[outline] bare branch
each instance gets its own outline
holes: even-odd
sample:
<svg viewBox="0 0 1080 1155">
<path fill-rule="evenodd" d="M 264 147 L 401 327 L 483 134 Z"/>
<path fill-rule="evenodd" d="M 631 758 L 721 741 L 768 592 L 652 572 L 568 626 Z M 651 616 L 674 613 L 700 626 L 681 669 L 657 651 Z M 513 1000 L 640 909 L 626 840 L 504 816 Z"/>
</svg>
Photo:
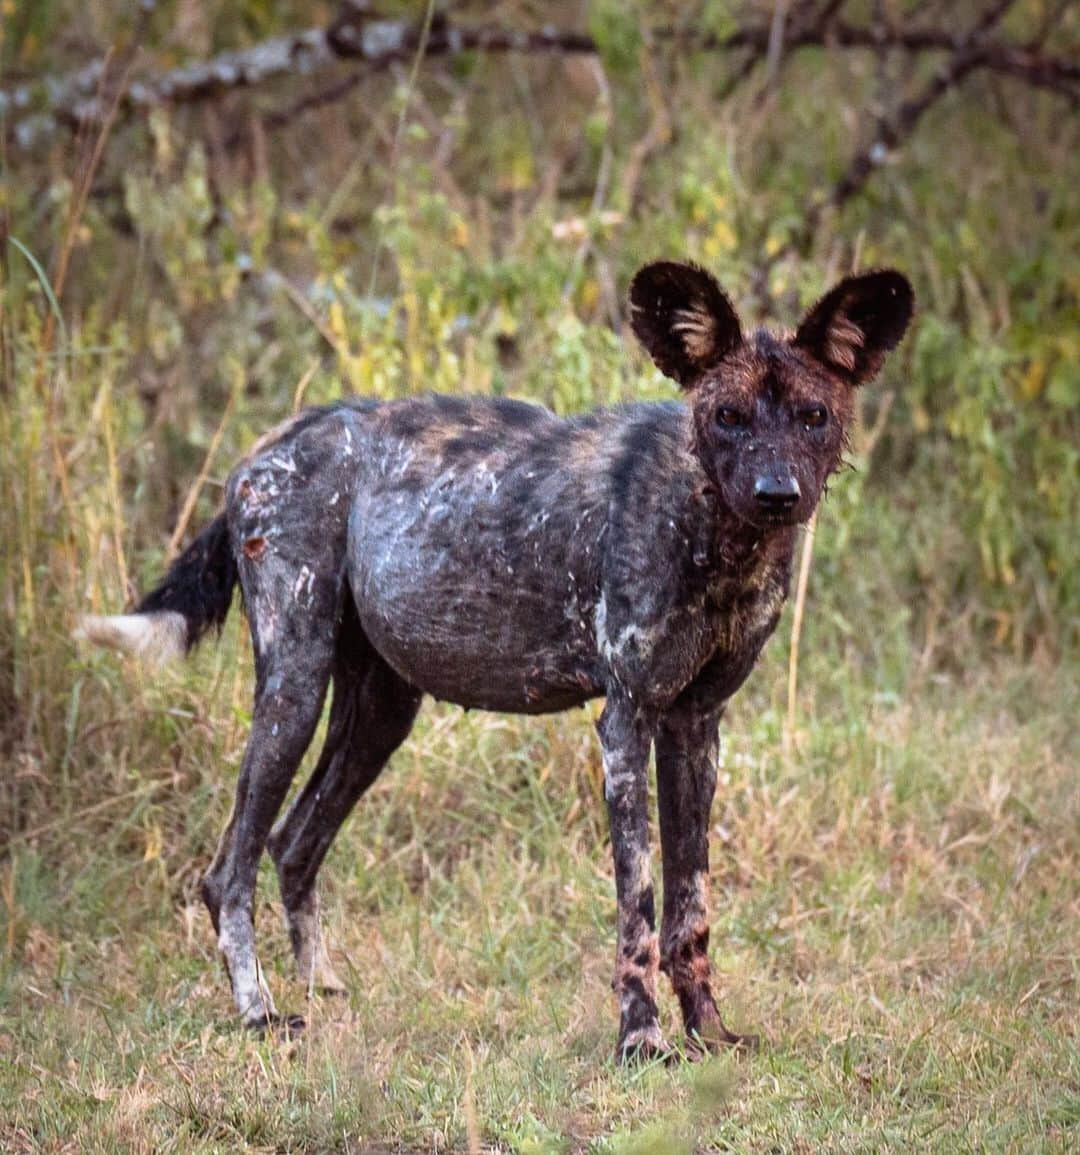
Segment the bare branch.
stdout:
<svg viewBox="0 0 1080 1155">
<path fill-rule="evenodd" d="M 105 62 L 96 61 L 67 76 L 23 83 L 0 93 L 0 112 L 12 127 L 16 146 L 26 148 L 59 126 L 77 129 L 101 124 L 114 101 L 119 114 L 140 114 L 160 104 L 186 104 L 213 100 L 234 89 L 260 87 L 286 76 L 310 75 L 346 61 L 363 66 L 267 118 L 267 127 L 279 126 L 310 109 L 341 98 L 357 86 L 362 74 L 384 70 L 393 64 L 414 58 L 422 29 L 407 21 L 378 19 L 351 5 L 327 28 L 308 28 L 173 70 L 131 78 L 120 93 L 103 98 L 99 90 Z M 810 4 L 798 4 L 782 19 L 750 23 L 720 37 L 681 27 L 653 29 L 652 41 L 681 45 L 688 51 L 746 51 L 738 76 L 743 79 L 763 59 L 775 70 L 783 58 L 802 48 L 825 47 L 898 51 L 911 54 L 956 53 L 975 36 L 980 46 L 965 57 L 964 74 L 979 68 L 1000 73 L 1080 102 L 1080 60 L 1043 51 L 1045 33 L 1026 46 L 985 36 L 1001 19 L 995 12 L 1012 4 L 998 0 L 966 37 L 949 29 L 860 25 L 840 19 L 841 0 L 829 0 L 814 13 Z M 456 26 L 443 14 L 432 23 L 425 56 L 455 56 L 465 52 L 598 55 L 598 46 L 588 33 L 550 28 L 524 32 L 495 26 Z"/>
<path fill-rule="evenodd" d="M 826 203 L 837 209 L 862 188 L 877 165 L 909 138 L 923 115 L 949 91 L 981 63 L 983 39 L 1014 4 L 1016 0 L 997 0 L 994 4 L 981 15 L 977 23 L 962 39 L 953 55 L 919 94 L 903 102 L 891 116 L 883 117 L 874 140 L 854 156 L 846 172 L 835 185 Z"/>
<path fill-rule="evenodd" d="M 995 0 L 968 31 L 953 38 L 951 55 L 919 92 L 900 102 L 893 111 L 878 116 L 876 129 L 870 142 L 857 150 L 844 173 L 828 192 L 809 206 L 799 227 L 785 244 L 763 262 L 755 272 L 754 287 L 761 313 L 771 312 L 772 302 L 769 286 L 769 272 L 778 262 L 792 253 L 808 248 L 826 210 L 840 208 L 861 190 L 879 166 L 908 140 L 925 113 L 974 70 L 987 66 L 988 36 L 1017 0 Z M 880 45 L 884 33 L 880 26 L 867 30 L 875 45 Z"/>
</svg>

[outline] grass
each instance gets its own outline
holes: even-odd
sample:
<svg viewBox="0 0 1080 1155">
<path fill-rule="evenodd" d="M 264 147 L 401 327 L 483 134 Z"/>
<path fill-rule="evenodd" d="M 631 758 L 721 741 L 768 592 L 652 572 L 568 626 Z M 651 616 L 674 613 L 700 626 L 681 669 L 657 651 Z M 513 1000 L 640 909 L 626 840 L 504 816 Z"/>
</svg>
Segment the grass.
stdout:
<svg viewBox="0 0 1080 1155">
<path fill-rule="evenodd" d="M 530 121 L 491 72 L 452 171 L 438 155 L 457 132 L 429 134 L 400 105 L 391 159 L 363 150 L 384 92 L 365 95 L 362 123 L 342 106 L 305 121 L 247 177 L 180 118 L 78 138 L 77 161 L 55 148 L 0 207 L 0 428 L 0 1152 L 608 1152 L 1070 1152 L 1080 1146 L 1080 795 L 1076 780 L 1075 441 L 1069 179 L 1070 142 L 1056 108 L 1012 99 L 1024 133 L 994 123 L 980 89 L 958 99 L 922 158 L 882 171 L 867 202 L 824 231 L 808 257 L 775 266 L 769 286 L 790 320 L 847 261 L 905 266 L 920 278 L 921 319 L 866 408 L 890 424 L 876 452 L 862 437 L 821 516 L 799 664 L 799 732 L 785 757 L 788 619 L 727 717 L 713 829 L 713 959 L 729 1024 L 765 1034 L 758 1054 L 626 1071 L 614 1066 L 614 890 L 591 712 L 528 721 L 427 706 L 414 734 L 342 833 L 323 872 L 324 917 L 350 996 L 308 1004 L 294 980 L 270 869 L 259 889 L 260 952 L 283 1011 L 306 1010 L 311 1028 L 298 1042 L 260 1042 L 239 1031 L 197 884 L 229 809 L 249 718 L 251 652 L 240 616 L 186 668 L 147 678 L 109 654 L 78 654 L 67 637 L 75 612 L 116 610 L 159 571 L 163 528 L 207 516 L 227 465 L 297 400 L 430 389 L 515 392 L 570 410 L 622 398 L 672 394 L 616 336 L 605 295 L 643 256 L 668 252 L 704 261 L 747 301 L 752 271 L 847 152 L 850 124 L 821 110 L 867 103 L 871 76 L 800 63 L 763 117 L 752 93 L 725 106 L 718 132 L 712 66 L 665 79 L 676 133 L 640 184 L 641 209 L 579 250 L 555 239 L 554 225 L 603 207 L 607 150 L 617 178 L 649 116 L 635 75 L 601 102 L 570 84 L 514 81 Z M 595 192 L 519 198 L 520 169 L 590 183 Z M 385 317 L 372 307 L 376 247 L 394 269 Z M 577 155 L 536 127 L 589 122 Z M 665 988 L 660 1012 L 677 1039 L 675 1003 Z M 414 93 L 443 113 L 435 88 Z"/>
<path fill-rule="evenodd" d="M 249 719 L 251 653 L 241 615 L 187 667 L 149 678 L 109 654 L 77 652 L 67 638 L 74 612 L 115 608 L 161 566 L 139 543 L 159 538 L 152 441 L 118 354 L 91 352 L 94 331 L 72 327 L 55 359 L 26 357 L 0 412 L 2 599 L 11 612 L 0 619 L 0 832 L 0 1150 L 18 1152 L 443 1152 L 938 1151 L 1068 1151 L 1076 1146 L 1080 1107 L 1076 980 L 1080 916 L 1075 667 L 1066 640 L 1002 657 L 963 615 L 918 610 L 909 573 L 913 524 L 949 553 L 948 517 L 907 509 L 863 477 L 841 479 L 821 518 L 800 657 L 799 727 L 792 757 L 784 757 L 789 620 L 728 715 L 713 826 L 713 956 L 730 1025 L 765 1033 L 758 1055 L 626 1072 L 612 1064 L 617 1012 L 608 986 L 614 947 L 614 903 L 600 764 L 588 712 L 530 721 L 427 706 L 415 733 L 343 832 L 324 870 L 324 915 L 351 995 L 310 1005 L 310 1031 L 289 1045 L 256 1041 L 238 1030 L 197 885 L 228 812 Z M 259 942 L 282 1010 L 302 1010 L 268 868 L 259 892 Z M 211 508 L 222 465 L 213 455 L 226 421 L 216 413 L 174 501 L 206 481 L 195 523 Z M 260 415 L 241 388 L 218 457 L 232 456 Z M 664 1023 L 677 1038 L 676 1009 L 665 989 Z M 39 334 L 23 331 L 24 349 L 44 348 Z"/>
<path fill-rule="evenodd" d="M 527 721 L 433 707 L 344 831 L 324 870 L 325 920 L 351 986 L 349 998 L 313 1002 L 309 1033 L 289 1045 L 255 1041 L 232 1026 L 227 987 L 195 888 L 229 804 L 245 730 L 247 644 L 238 621 L 188 669 L 147 685 L 106 654 L 72 660 L 72 772 L 102 776 L 94 802 L 62 810 L 44 832 L 16 837 L 4 868 L 0 1052 L 0 1144 L 10 1151 L 672 1151 L 1071 1151 L 1080 1125 L 1080 1055 L 1077 1050 L 1078 800 L 1062 674 L 1007 663 L 970 681 L 937 677 L 900 695 L 874 690 L 875 678 L 811 647 L 801 678 L 807 693 L 798 755 L 786 764 L 777 751 L 785 677 L 780 643 L 730 714 L 713 825 L 713 954 L 730 1020 L 765 1031 L 766 1046 L 749 1058 L 625 1072 L 611 1063 L 617 1015 L 609 988 L 614 909 L 598 759 L 586 715 Z M 301 1010 L 269 869 L 262 878 L 258 920 L 264 960 L 284 1009 Z M 668 995 L 661 1011 L 674 1036 L 676 1008 Z"/>
</svg>

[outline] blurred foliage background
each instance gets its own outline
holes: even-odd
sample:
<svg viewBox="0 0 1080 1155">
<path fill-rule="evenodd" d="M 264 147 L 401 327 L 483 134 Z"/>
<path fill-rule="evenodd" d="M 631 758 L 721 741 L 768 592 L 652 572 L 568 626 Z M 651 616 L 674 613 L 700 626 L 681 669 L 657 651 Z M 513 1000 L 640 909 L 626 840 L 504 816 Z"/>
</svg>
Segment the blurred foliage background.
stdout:
<svg viewBox="0 0 1080 1155">
<path fill-rule="evenodd" d="M 183 538 L 214 510 L 229 464 L 258 433 L 299 405 L 357 392 L 388 396 L 423 390 L 514 393 L 566 410 L 672 392 L 627 339 L 623 290 L 635 266 L 658 255 L 695 259 L 715 270 L 748 319 L 790 323 L 831 280 L 853 266 L 899 265 L 915 280 L 921 310 L 910 338 L 863 401 L 864 428 L 826 506 L 813 575 L 814 621 L 842 661 L 902 691 L 913 676 L 974 669 L 1000 649 L 1050 666 L 1074 655 L 1077 602 L 1078 234 L 1077 12 L 1074 5 L 1028 2 L 579 3 L 303 4 L 38 0 L 3 6 L 2 390 L 0 700 L 4 746 L 49 780 L 70 756 L 69 628 L 74 612 L 124 606 Z M 459 36 L 480 28 L 547 36 L 511 52 Z M 282 58 L 276 37 L 306 32 Z"/>
</svg>

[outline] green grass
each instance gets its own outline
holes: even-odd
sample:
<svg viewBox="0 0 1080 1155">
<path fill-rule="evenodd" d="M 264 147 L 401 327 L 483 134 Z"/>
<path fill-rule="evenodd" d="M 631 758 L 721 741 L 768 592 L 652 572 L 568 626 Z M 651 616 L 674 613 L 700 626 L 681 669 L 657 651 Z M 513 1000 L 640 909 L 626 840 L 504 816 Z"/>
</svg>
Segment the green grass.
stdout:
<svg viewBox="0 0 1080 1155">
<path fill-rule="evenodd" d="M 614 934 L 613 890 L 605 836 L 599 762 L 586 712 L 533 722 L 432 707 L 344 831 L 324 870 L 325 919 L 351 995 L 310 1005 L 311 1030 L 294 1044 L 253 1041 L 233 1025 L 225 978 L 194 887 L 228 808 L 245 729 L 247 642 L 234 622 L 220 648 L 207 647 L 192 669 L 144 684 L 107 654 L 71 661 L 81 703 L 70 719 L 82 765 L 101 782 L 91 805 L 83 782 L 51 830 L 15 839 L 5 871 L 0 1043 L 0 1144 L 12 1151 L 465 1150 L 629 1152 L 748 1151 L 1071 1151 L 1080 1131 L 1080 1056 L 1077 1051 L 1078 807 L 1067 684 L 1060 673 L 1004 664 L 970 683 L 938 677 L 900 696 L 873 690 L 874 677 L 849 674 L 824 652 L 810 652 L 802 675 L 808 701 L 798 755 L 787 765 L 778 754 L 783 642 L 755 675 L 728 720 L 713 827 L 713 954 L 729 1019 L 767 1036 L 758 1055 L 626 1072 L 612 1065 L 617 1011 L 608 986 Z M 263 956 L 283 1009 L 301 1010 L 269 868 L 261 881 L 258 921 Z M 677 1008 L 667 995 L 661 1013 L 675 1037 Z"/>
</svg>

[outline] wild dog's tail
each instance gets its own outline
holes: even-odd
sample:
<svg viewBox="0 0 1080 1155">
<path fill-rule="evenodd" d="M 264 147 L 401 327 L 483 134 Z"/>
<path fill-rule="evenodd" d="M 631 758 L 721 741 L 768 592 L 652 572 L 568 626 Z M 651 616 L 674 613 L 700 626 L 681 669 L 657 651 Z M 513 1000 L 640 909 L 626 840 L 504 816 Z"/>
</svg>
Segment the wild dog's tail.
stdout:
<svg viewBox="0 0 1080 1155">
<path fill-rule="evenodd" d="M 141 600 L 131 613 L 112 616 L 87 615 L 81 618 L 73 636 L 129 652 L 156 663 L 164 663 L 182 658 L 212 626 L 221 627 L 227 617 L 238 576 L 237 564 L 232 552 L 225 514 L 220 513 L 173 563 L 161 583 Z"/>
</svg>

